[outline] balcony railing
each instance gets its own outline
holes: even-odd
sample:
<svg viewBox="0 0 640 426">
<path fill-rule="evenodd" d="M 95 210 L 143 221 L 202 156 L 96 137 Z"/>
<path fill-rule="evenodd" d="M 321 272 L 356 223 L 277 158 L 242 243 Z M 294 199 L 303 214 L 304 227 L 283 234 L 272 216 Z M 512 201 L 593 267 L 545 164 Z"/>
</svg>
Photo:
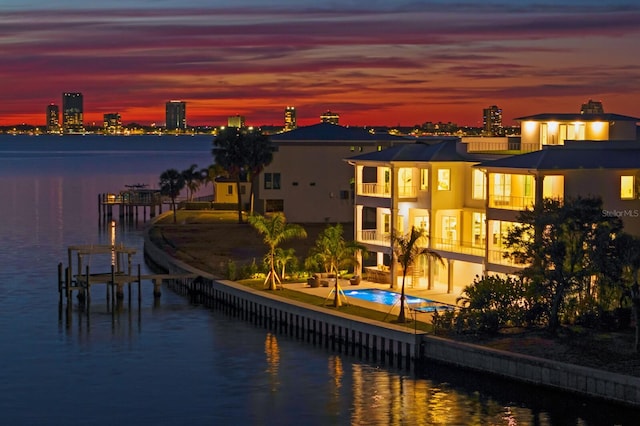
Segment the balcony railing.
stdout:
<svg viewBox="0 0 640 426">
<path fill-rule="evenodd" d="M 358 184 L 358 195 L 372 196 L 383 197 L 390 197 L 390 184 L 379 184 L 374 182 L 372 183 L 362 183 Z"/>
<path fill-rule="evenodd" d="M 359 242 L 375 244 L 388 246 L 390 243 L 390 234 L 381 232 L 375 229 L 371 229 L 369 230 L 363 230 L 359 231 L 358 240 Z"/>
<path fill-rule="evenodd" d="M 362 183 L 358 185 L 358 195 L 381 197 L 391 197 L 390 184 L 368 183 Z M 417 195 L 417 187 L 414 185 L 402 185 L 398 187 L 398 198 L 415 198 Z"/>
<path fill-rule="evenodd" d="M 417 195 L 417 187 L 414 185 L 402 185 L 398 187 L 398 197 L 401 198 L 415 198 Z"/>
<path fill-rule="evenodd" d="M 519 267 L 523 267 L 528 266 L 524 263 L 518 262 L 512 257 L 505 257 L 504 255 L 507 251 L 499 250 L 488 250 L 488 261 L 491 263 Z"/>
<path fill-rule="evenodd" d="M 485 251 L 484 247 L 482 247 L 475 245 L 475 246 L 468 242 L 464 242 L 455 240 L 445 239 L 438 239 L 432 238 L 432 243 L 431 248 L 433 249 L 446 251 L 456 253 L 466 254 L 475 256 L 484 257 Z"/>
<path fill-rule="evenodd" d="M 504 209 L 511 210 L 523 210 L 528 209 L 533 207 L 535 203 L 535 200 L 533 196 L 513 196 L 491 195 L 489 198 L 489 207 L 494 208 Z"/>
</svg>

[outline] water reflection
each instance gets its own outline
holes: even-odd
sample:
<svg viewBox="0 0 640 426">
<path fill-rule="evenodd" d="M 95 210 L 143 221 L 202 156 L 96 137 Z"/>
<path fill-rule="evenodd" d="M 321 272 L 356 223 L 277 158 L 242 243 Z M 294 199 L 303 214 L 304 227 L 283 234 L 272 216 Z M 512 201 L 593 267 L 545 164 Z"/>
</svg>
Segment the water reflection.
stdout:
<svg viewBox="0 0 640 426">
<path fill-rule="evenodd" d="M 272 333 L 267 333 L 265 340 L 265 350 L 267 365 L 267 372 L 269 375 L 271 390 L 273 392 L 277 391 L 279 386 L 278 372 L 280 361 L 280 352 L 277 339 Z"/>
</svg>

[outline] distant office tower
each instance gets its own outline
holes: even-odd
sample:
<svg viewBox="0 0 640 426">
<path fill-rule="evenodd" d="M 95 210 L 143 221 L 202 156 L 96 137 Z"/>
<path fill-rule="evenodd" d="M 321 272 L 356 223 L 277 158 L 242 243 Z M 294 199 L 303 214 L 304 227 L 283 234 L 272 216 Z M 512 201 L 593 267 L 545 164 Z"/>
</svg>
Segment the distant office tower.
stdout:
<svg viewBox="0 0 640 426">
<path fill-rule="evenodd" d="M 604 114 L 604 111 L 603 106 L 601 101 L 594 101 L 590 99 L 587 103 L 582 104 L 581 109 L 581 114 Z"/>
<path fill-rule="evenodd" d="M 49 133 L 57 133 L 60 131 L 59 114 L 59 106 L 55 104 L 51 104 L 47 106 L 46 113 L 46 131 Z"/>
<path fill-rule="evenodd" d="M 84 132 L 83 121 L 83 97 L 82 93 L 76 93 L 63 93 L 63 100 L 62 104 L 63 112 L 63 133 L 79 133 Z"/>
<path fill-rule="evenodd" d="M 177 100 L 171 100 L 166 103 L 166 130 L 171 131 L 185 131 L 187 126 L 186 121 L 186 102 Z"/>
<path fill-rule="evenodd" d="M 484 134 L 490 136 L 496 136 L 504 134 L 504 129 L 502 123 L 502 109 L 495 105 L 488 108 L 483 109 L 483 126 Z"/>
<path fill-rule="evenodd" d="M 295 107 L 291 106 L 287 106 L 285 109 L 284 114 L 284 129 L 285 131 L 289 131 L 294 129 L 297 128 L 296 115 L 296 111 Z"/>
<path fill-rule="evenodd" d="M 228 124 L 227 122 L 228 127 L 242 128 L 245 127 L 245 117 L 240 115 L 234 115 L 236 116 L 232 116 L 228 117 Z"/>
<path fill-rule="evenodd" d="M 339 114 L 331 112 L 332 111 L 326 111 L 325 113 L 321 114 L 320 119 L 322 123 L 340 124 L 339 123 Z"/>
<path fill-rule="evenodd" d="M 119 113 L 108 113 L 104 115 L 104 122 L 103 129 L 106 134 L 120 134 L 122 131 L 122 126 L 121 117 Z"/>
</svg>

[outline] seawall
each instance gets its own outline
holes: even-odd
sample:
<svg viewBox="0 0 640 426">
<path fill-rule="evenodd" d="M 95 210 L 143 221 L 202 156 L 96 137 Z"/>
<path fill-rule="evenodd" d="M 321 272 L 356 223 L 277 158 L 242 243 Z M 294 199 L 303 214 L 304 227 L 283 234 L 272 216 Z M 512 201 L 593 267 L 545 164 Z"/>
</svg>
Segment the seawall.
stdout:
<svg viewBox="0 0 640 426">
<path fill-rule="evenodd" d="M 256 290 L 208 274 L 174 258 L 151 242 L 148 229 L 145 234 L 144 251 L 147 260 L 171 273 L 189 273 L 199 275 L 198 279 L 184 279 L 173 284 L 186 293 L 211 300 L 232 310 L 234 314 L 248 321 L 279 329 L 306 341 L 348 354 L 358 356 L 401 368 L 412 369 L 422 363 L 433 361 L 491 374 L 535 385 L 549 387 L 632 406 L 640 407 L 640 378 L 498 350 L 415 332 L 391 324 L 377 323 L 357 317 L 290 300 L 286 300 L 266 292 Z"/>
</svg>

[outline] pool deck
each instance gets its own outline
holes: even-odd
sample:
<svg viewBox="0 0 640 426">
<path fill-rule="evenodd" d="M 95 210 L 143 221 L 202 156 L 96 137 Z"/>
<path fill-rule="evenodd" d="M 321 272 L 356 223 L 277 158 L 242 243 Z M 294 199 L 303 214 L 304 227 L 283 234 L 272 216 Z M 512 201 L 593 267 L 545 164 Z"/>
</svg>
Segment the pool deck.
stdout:
<svg viewBox="0 0 640 426">
<path fill-rule="evenodd" d="M 408 287 L 405 290 L 405 295 L 410 296 L 417 297 L 431 300 L 437 303 L 451 305 L 456 305 L 457 294 L 449 294 L 440 290 L 417 289 Z M 331 302 L 334 296 L 332 292 L 334 286 L 310 288 L 306 283 L 285 283 L 284 288 L 315 295 L 321 297 L 328 298 L 327 304 Z M 399 293 L 401 288 L 391 289 L 389 284 L 383 284 L 362 280 L 358 286 L 350 285 L 349 281 L 345 279 L 340 279 L 340 288 L 345 292 L 353 290 L 378 289 L 391 291 Z M 346 296 L 349 304 L 360 306 L 396 315 L 399 313 L 399 303 L 393 306 L 389 306 L 384 304 L 366 301 L 358 298 Z M 431 313 L 418 313 L 418 321 L 430 322 Z"/>
</svg>

